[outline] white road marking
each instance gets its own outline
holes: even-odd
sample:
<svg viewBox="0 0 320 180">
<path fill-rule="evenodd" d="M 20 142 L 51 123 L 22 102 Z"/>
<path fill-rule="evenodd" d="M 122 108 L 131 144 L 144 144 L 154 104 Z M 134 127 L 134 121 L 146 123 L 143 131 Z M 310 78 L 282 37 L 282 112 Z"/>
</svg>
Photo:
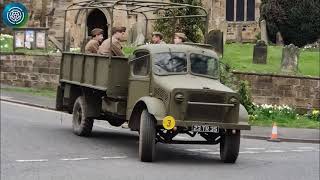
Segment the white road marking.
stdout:
<svg viewBox="0 0 320 180">
<path fill-rule="evenodd" d="M 314 150 L 316 148 L 312 147 L 298 147 L 298 149 L 309 149 Z"/>
<path fill-rule="evenodd" d="M 58 160 L 67 161 L 78 161 L 85 160 L 89 160 L 89 158 L 69 158 L 71 159 L 67 158 L 63 158 L 65 159 L 60 159 Z"/>
<path fill-rule="evenodd" d="M 46 162 L 49 160 L 47 159 L 35 159 L 31 160 L 16 160 L 16 162 Z"/>
<path fill-rule="evenodd" d="M 292 150 L 290 151 L 297 152 L 311 152 L 313 150 L 309 149 L 295 149 L 297 150 Z"/>
<path fill-rule="evenodd" d="M 128 157 L 126 156 L 115 156 L 111 157 L 102 157 L 102 159 L 123 159 Z"/>
<path fill-rule="evenodd" d="M 244 149 L 251 150 L 265 150 L 267 148 L 246 148 Z"/>
<path fill-rule="evenodd" d="M 282 153 L 286 151 L 280 150 L 267 150 L 263 152 L 270 153 Z"/>
<path fill-rule="evenodd" d="M 219 155 L 221 153 L 219 152 L 207 152 L 207 154 Z"/>
<path fill-rule="evenodd" d="M 260 152 L 252 151 L 240 151 L 239 154 L 256 154 Z"/>
<path fill-rule="evenodd" d="M 186 151 L 197 152 L 197 151 L 204 152 L 211 151 L 208 149 L 185 149 Z"/>
</svg>

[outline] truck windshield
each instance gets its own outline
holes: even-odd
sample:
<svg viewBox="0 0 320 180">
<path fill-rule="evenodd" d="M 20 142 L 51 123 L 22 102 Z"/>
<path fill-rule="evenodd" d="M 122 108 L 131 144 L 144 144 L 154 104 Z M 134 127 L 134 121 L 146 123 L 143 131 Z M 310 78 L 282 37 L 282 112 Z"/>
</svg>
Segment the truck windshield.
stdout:
<svg viewBox="0 0 320 180">
<path fill-rule="evenodd" d="M 218 67 L 218 60 L 213 57 L 203 55 L 199 54 L 192 54 L 190 55 L 191 67 L 191 72 L 197 74 L 208 76 L 215 78 L 217 78 L 219 74 Z"/>
<path fill-rule="evenodd" d="M 154 62 L 153 69 L 156 74 L 160 75 L 173 74 L 171 73 L 177 74 L 178 72 L 178 74 L 182 73 L 187 72 L 187 57 L 185 53 L 175 52 L 166 52 L 164 53 L 158 53 L 154 55 Z"/>
</svg>

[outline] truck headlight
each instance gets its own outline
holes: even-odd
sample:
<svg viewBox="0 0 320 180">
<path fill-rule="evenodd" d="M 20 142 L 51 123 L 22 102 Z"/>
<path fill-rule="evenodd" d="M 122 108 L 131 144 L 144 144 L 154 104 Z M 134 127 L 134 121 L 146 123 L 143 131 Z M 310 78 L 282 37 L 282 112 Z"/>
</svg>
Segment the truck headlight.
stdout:
<svg viewBox="0 0 320 180">
<path fill-rule="evenodd" d="M 238 103 L 238 99 L 234 97 L 232 97 L 229 99 L 229 103 L 234 104 Z"/>
<path fill-rule="evenodd" d="M 175 97 L 176 102 L 180 103 L 184 101 L 184 99 L 185 99 L 183 94 L 181 93 L 177 93 L 176 92 Z"/>
</svg>

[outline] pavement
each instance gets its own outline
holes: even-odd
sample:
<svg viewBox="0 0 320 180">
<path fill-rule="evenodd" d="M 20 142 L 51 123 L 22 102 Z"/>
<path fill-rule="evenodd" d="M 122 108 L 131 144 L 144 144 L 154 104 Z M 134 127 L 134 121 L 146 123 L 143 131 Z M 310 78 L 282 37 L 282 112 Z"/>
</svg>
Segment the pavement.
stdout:
<svg viewBox="0 0 320 180">
<path fill-rule="evenodd" d="M 204 180 L 214 179 L 262 180 L 299 180 L 303 179 L 312 180 L 319 180 L 319 173 L 320 145 L 311 143 L 283 142 L 279 143 L 252 139 L 241 139 L 239 156 L 236 164 L 225 164 L 219 160 L 219 145 L 202 145 L 156 144 L 156 161 L 152 163 L 144 163 L 139 161 L 138 150 L 138 133 L 122 128 L 113 127 L 104 121 L 95 121 L 91 137 L 80 137 L 72 134 L 72 115 L 46 109 L 3 101 L 0 101 L 1 107 L 1 180 L 85 180 L 89 179 L 100 180 L 191 180 L 199 179 Z M 191 138 L 187 136 L 178 136 L 179 139 Z"/>
<path fill-rule="evenodd" d="M 55 110 L 55 99 L 46 97 L 39 96 L 35 96 L 27 93 L 16 92 L 12 91 L 6 91 L 1 89 L 1 95 L 0 100 L 10 102 L 22 104 L 46 109 Z M 292 128 L 288 128 L 278 127 L 278 139 L 281 141 L 290 142 L 313 143 L 320 143 L 320 129 L 312 129 Z M 272 127 L 264 127 L 252 126 L 250 131 L 242 131 L 242 138 L 255 139 L 266 140 L 270 138 Z M 11 86 L 1 84 L 1 88 L 7 88 Z"/>
</svg>

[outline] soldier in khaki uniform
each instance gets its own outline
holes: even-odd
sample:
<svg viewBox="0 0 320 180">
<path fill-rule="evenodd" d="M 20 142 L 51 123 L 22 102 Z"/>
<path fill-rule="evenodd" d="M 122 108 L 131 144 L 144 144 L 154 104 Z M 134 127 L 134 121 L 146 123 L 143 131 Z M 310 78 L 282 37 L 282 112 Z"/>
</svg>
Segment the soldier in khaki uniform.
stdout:
<svg viewBox="0 0 320 180">
<path fill-rule="evenodd" d="M 174 44 L 181 44 L 187 41 L 187 38 L 185 34 L 183 33 L 175 33 L 174 40 Z"/>
<path fill-rule="evenodd" d="M 163 40 L 163 34 L 159 32 L 153 32 L 152 35 L 152 43 L 155 44 L 166 44 Z"/>
<path fill-rule="evenodd" d="M 111 53 L 112 53 L 112 56 L 124 56 L 124 54 L 122 51 L 122 46 L 120 42 L 121 41 L 124 39 L 124 36 L 126 29 L 125 27 L 115 27 L 111 29 L 112 37 L 112 47 L 110 44 L 110 38 L 107 39 L 103 41 L 103 42 L 99 48 L 98 52 L 99 54 L 108 55 Z"/>
<path fill-rule="evenodd" d="M 103 30 L 99 28 L 96 28 L 91 31 L 92 39 L 86 44 L 85 49 L 85 53 L 97 53 L 99 48 L 99 46 L 101 42 L 103 39 Z"/>
</svg>

